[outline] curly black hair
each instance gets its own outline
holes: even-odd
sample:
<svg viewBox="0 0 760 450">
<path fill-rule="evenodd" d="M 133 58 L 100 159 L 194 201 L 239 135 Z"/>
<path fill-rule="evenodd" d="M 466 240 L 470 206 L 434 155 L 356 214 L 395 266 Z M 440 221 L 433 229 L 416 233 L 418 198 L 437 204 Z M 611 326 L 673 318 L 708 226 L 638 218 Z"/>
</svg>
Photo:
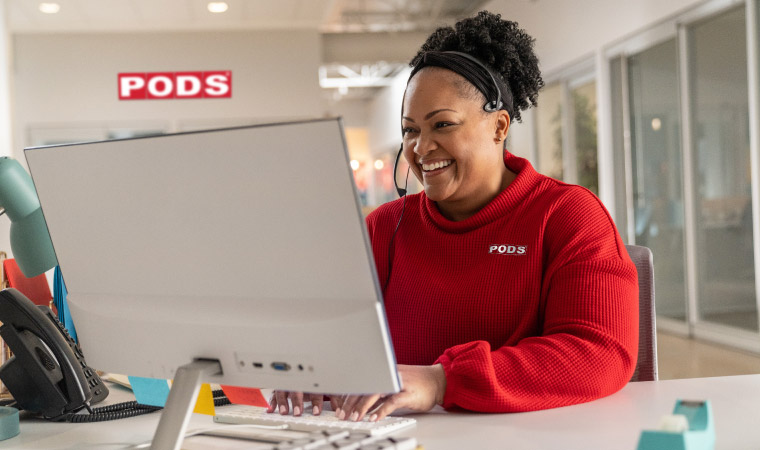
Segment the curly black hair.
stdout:
<svg viewBox="0 0 760 450">
<path fill-rule="evenodd" d="M 469 54 L 486 64 L 509 86 L 513 96 L 514 116 L 512 120 L 521 121 L 520 111 L 537 105 L 538 92 L 544 85 L 538 65 L 538 59 L 533 50 L 534 39 L 518 26 L 516 22 L 501 19 L 501 15 L 482 10 L 474 17 L 464 19 L 458 22 L 452 27 L 440 27 L 430 35 L 410 63 L 413 68 L 422 58 L 424 53 L 430 51 L 456 51 Z"/>
</svg>

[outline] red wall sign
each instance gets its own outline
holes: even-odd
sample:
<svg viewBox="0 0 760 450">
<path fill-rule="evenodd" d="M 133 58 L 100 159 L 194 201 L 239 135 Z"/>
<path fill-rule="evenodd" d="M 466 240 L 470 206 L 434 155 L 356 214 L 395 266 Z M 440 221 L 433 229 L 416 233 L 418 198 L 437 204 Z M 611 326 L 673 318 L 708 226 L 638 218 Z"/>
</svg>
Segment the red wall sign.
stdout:
<svg viewBox="0 0 760 450">
<path fill-rule="evenodd" d="M 216 98 L 231 98 L 232 86 L 232 76 L 231 71 L 209 71 L 205 72 L 164 72 L 142 73 L 118 73 L 118 91 L 120 100 L 169 99 Z"/>
</svg>

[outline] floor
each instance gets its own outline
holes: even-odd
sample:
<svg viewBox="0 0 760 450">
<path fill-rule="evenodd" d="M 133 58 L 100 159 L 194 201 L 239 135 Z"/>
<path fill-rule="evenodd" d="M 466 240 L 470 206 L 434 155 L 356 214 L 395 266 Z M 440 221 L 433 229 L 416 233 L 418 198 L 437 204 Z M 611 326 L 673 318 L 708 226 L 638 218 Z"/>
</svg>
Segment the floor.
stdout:
<svg viewBox="0 0 760 450">
<path fill-rule="evenodd" d="M 678 336 L 658 331 L 657 340 L 659 380 L 683 378 L 691 378 L 760 373 L 760 355 L 745 352 L 714 344 Z"/>
</svg>

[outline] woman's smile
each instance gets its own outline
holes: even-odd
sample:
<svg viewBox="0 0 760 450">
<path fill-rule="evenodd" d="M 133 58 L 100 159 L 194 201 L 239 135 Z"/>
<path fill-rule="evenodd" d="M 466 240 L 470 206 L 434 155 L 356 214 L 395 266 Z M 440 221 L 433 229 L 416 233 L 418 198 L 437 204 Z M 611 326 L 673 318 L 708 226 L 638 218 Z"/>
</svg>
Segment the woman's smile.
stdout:
<svg viewBox="0 0 760 450">
<path fill-rule="evenodd" d="M 429 163 L 420 163 L 422 170 L 423 177 L 426 178 L 438 175 L 452 168 L 452 165 L 456 162 L 452 159 L 447 159 Z"/>
</svg>

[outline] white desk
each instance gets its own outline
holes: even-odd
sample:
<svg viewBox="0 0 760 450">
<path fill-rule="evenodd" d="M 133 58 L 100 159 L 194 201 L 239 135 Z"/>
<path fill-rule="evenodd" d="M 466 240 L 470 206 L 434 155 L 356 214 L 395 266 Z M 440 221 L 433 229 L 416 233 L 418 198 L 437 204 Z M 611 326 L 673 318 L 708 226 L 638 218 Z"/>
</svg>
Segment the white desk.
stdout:
<svg viewBox="0 0 760 450">
<path fill-rule="evenodd" d="M 434 412 L 415 416 L 418 421 L 417 427 L 403 434 L 415 437 L 426 450 L 451 449 L 583 449 L 634 450 L 642 429 L 656 427 L 662 415 L 671 413 L 676 399 L 711 399 L 717 436 L 716 449 L 730 450 L 760 449 L 760 375 L 631 383 L 618 393 L 591 403 L 544 411 L 514 414 L 487 414 Z M 119 449 L 131 444 L 149 441 L 160 415 L 154 414 L 116 421 L 87 424 L 54 423 L 22 418 L 20 435 L 10 440 L 0 442 L 0 449 Z M 212 426 L 211 417 L 194 414 L 189 428 Z M 113 401 L 128 400 L 129 394 L 115 386 L 112 390 Z"/>
</svg>

